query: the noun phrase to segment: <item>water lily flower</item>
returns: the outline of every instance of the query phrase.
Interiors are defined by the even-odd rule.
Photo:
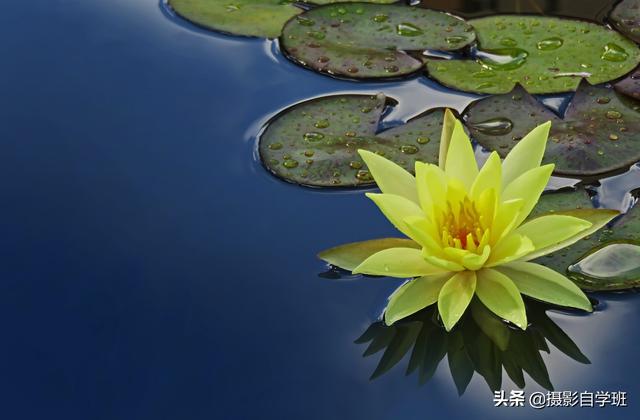
[[[548,183],[554,168],[553,163],[541,166],[551,123],[540,125],[520,141],[502,163],[496,151],[492,153],[482,167],[478,167],[472,145],[461,123],[448,111],[445,118],[440,147],[439,165],[416,162],[414,176],[388,159],[366,150],[359,151],[382,193],[366,193],[386,217],[407,239],[383,239],[350,244],[328,250],[318,255],[324,260],[354,273],[410,279],[391,295],[385,311],[385,322],[389,325],[437,302],[438,310],[446,330],[451,330],[461,318],[474,296],[495,314],[523,329],[527,327],[526,310],[521,294],[557,305],[592,311],[590,301],[576,285],[562,274],[531,261],[570,245],[602,228],[620,213],[612,210],[580,209],[551,213],[528,219]]]

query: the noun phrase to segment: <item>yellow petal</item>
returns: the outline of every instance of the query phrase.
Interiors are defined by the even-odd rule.
[[[443,270],[447,271],[454,272],[464,271],[465,269],[462,265],[450,259],[444,258],[439,257],[428,253],[424,248],[422,256],[425,260],[430,264],[434,266],[439,267]]]
[[[416,162],[415,168],[416,172],[416,183],[419,202],[425,213],[433,219],[434,206],[440,206],[446,201],[446,189],[447,187],[445,174],[440,168],[435,165]]]
[[[509,277],[498,271],[490,269],[484,269],[477,272],[477,278],[476,293],[481,302],[490,310],[498,316],[515,324],[523,330],[527,328],[527,320],[525,306],[519,290]]]
[[[496,269],[511,278],[522,294],[547,302],[562,306],[578,308],[590,312],[594,310],[589,300],[576,284],[561,274],[551,269],[538,264],[523,262],[515,262],[496,268]]]
[[[530,170],[525,173],[510,183],[506,188],[503,195],[503,200],[523,199],[523,205],[516,219],[516,227],[520,225],[528,216],[539,200],[542,193],[547,185],[553,171],[555,165],[551,164]]]
[[[522,260],[529,261],[551,253],[571,245],[577,242],[583,238],[594,233],[605,226],[615,218],[620,215],[619,211],[606,209],[576,209],[567,211],[555,212],[556,215],[563,215],[575,217],[590,222],[591,226],[587,229],[558,243],[537,250],[531,254],[528,255]]]
[[[478,173],[478,168],[477,163],[471,142],[466,134],[460,121],[456,121],[451,138],[451,143],[447,155],[445,168],[445,172],[448,178],[456,179],[462,182],[468,192],[470,190]]]
[[[445,283],[455,274],[447,272],[446,274],[433,276],[424,276],[408,281],[401,286],[390,296],[389,301],[385,310],[384,318],[386,325],[392,325],[397,321],[413,314],[436,302],[440,292]]]
[[[482,192],[475,203],[477,207],[480,217],[480,223],[485,230],[493,227],[497,209],[498,209],[498,204],[497,189],[491,188]]]
[[[495,244],[503,238],[515,228],[516,226],[517,217],[521,209],[524,204],[524,200],[520,199],[506,201],[499,205],[494,220],[491,231],[491,239],[490,243]]]
[[[533,243],[530,239],[525,236],[513,233],[508,235],[497,243],[493,248],[490,256],[485,266],[490,267],[500,265],[520,259],[535,250]]]
[[[529,238],[533,243],[536,251],[551,246],[556,245],[587,230],[592,226],[591,222],[571,216],[553,214],[553,215],[542,216],[525,223],[516,229],[515,233],[523,235]]]
[[[353,274],[363,274],[403,278],[418,277],[427,275],[440,274],[446,271],[426,262],[422,255],[422,251],[412,248],[390,248],[376,253],[369,257],[353,270]]]
[[[442,256],[442,247],[440,243],[440,239],[435,226],[431,221],[423,217],[410,217],[404,220],[407,230],[418,243],[428,250],[431,255]]]
[[[526,172],[532,169],[539,167],[542,161],[546,147],[551,126],[551,122],[547,122],[534,129],[523,138],[512,150],[505,159],[502,166],[503,172],[503,185],[506,186]]]
[[[445,112],[441,137],[439,153],[439,167],[444,171],[450,145],[451,143],[451,139],[455,125],[457,121],[453,113],[450,109],[446,109]]]
[[[502,170],[500,158],[497,152],[492,152],[480,171],[473,184],[470,191],[470,195],[473,200],[478,200],[483,192],[490,189],[493,189],[498,192],[502,192]]]
[[[472,271],[463,271],[455,275],[445,283],[440,292],[438,299],[438,309],[446,330],[450,331],[463,315],[471,300],[475,292],[476,284],[476,274]]]
[[[408,231],[404,220],[409,217],[424,217],[424,214],[421,208],[415,203],[401,196],[388,194],[383,194],[367,193],[366,196],[370,198],[376,204],[391,223],[400,231],[409,237],[417,241]]]
[[[386,194],[398,195],[406,198],[417,204],[419,203],[415,179],[414,176],[395,163],[381,156],[366,150],[358,150],[358,152],[366,164],[381,191]]]
[[[469,270],[478,270],[483,267],[483,266],[488,259],[490,255],[491,248],[487,246],[488,247],[484,247],[483,252],[480,254],[466,250],[448,247],[443,250],[448,259],[454,261],[458,264]]]

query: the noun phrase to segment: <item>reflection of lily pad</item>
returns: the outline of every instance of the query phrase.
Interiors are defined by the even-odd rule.
[[[518,82],[530,93],[548,93],[575,91],[583,77],[593,84],[598,84],[618,78],[628,73],[640,62],[640,51],[635,44],[618,33],[603,26],[588,22],[548,17],[518,16],[494,16],[470,21],[476,31],[481,51],[475,60],[429,60],[427,66],[430,75],[444,85],[465,91],[494,94],[510,92]]]
[[[378,125],[388,99],[381,94],[376,96],[358,95],[344,95],[324,97],[301,103],[286,110],[271,121],[260,139],[259,149],[261,158],[266,167],[277,176],[291,182],[309,186],[352,186],[373,184],[373,180],[356,150],[365,149],[383,155],[412,172],[417,160],[434,163],[438,160],[440,133],[442,129],[443,109],[432,110],[402,125],[378,133]]]
[[[640,208],[633,208],[609,229],[603,229],[569,247],[544,257],[539,258],[537,262],[562,273],[567,273],[572,280],[585,290],[603,291],[610,290],[621,290],[640,286],[640,259],[633,257],[640,255],[637,242],[640,235]],[[585,208],[590,205],[589,197],[583,189],[578,191],[561,192],[544,195],[536,209],[537,215],[550,211],[562,211],[574,208]],[[608,265],[615,266],[615,270],[604,271]],[[620,261],[620,257],[625,257],[624,261]]]
[[[624,0],[615,7],[610,16],[610,20],[617,29],[635,41],[640,43],[640,0]]]
[[[471,43],[476,38],[472,28],[463,21],[446,13],[412,7],[393,5],[379,5],[363,3],[346,3],[317,7],[300,15],[285,25],[280,45],[291,59],[316,71],[352,78],[376,78],[395,77],[415,72],[422,68],[422,61],[407,54],[406,51],[422,51],[427,49],[445,51],[457,50]]]
[[[585,83],[578,89],[562,120],[534,98],[519,88],[508,94],[489,97],[474,104],[466,111],[466,121],[474,138],[484,147],[498,151],[503,157],[513,148],[522,137],[537,125],[547,121],[552,121],[551,133],[546,152],[544,163],[556,163],[556,174],[582,177],[601,174],[629,166],[640,159],[640,114],[637,102],[617,95],[614,90],[599,86],[590,86]]]

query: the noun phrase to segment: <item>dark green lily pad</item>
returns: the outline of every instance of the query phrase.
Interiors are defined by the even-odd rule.
[[[316,7],[289,21],[282,31],[281,46],[288,56],[296,62],[317,71],[350,78],[386,78],[409,74],[421,70],[423,61],[410,55],[406,51],[421,52],[426,49],[444,51],[457,50],[473,42],[476,37],[471,27],[460,19],[442,12],[398,5],[379,5],[363,3],[346,3]]]
[[[610,20],[615,28],[635,41],[640,43],[640,0],[622,0],[610,14]]]
[[[579,177],[598,175],[624,168],[640,160],[640,115],[638,102],[616,94],[615,90],[601,86],[593,86],[583,83],[576,93],[566,110],[563,120],[518,86],[509,94],[489,97],[471,105],[466,112],[466,122],[472,135],[483,147],[497,151],[503,157],[515,146],[520,139],[536,126],[547,121],[552,121],[551,133],[543,163],[554,163],[556,167],[555,174]]]
[[[603,229],[558,252],[539,258],[537,262],[562,273],[566,274],[580,287],[584,290],[593,291],[601,291],[624,290],[640,286],[640,259],[628,257],[635,255],[640,255],[640,248],[633,248],[640,245],[640,209],[636,206],[627,213],[613,223],[613,227]],[[562,211],[577,208],[587,208],[592,204],[584,188],[577,191],[560,192],[543,195],[533,215],[534,216],[542,215],[551,211]],[[607,268],[608,264],[616,270]]]
[[[411,120],[405,124],[378,133],[380,120],[385,106],[396,103],[381,94],[372,96],[364,95],[343,95],[323,97],[298,104],[284,111],[270,122],[260,139],[259,150],[261,159],[269,171],[287,181],[307,186],[322,187],[336,187],[372,185],[373,181],[364,163],[357,153],[357,149],[365,149],[382,155],[394,161],[412,173],[417,160],[436,164],[438,157],[440,136],[445,109],[434,109]]]
[[[603,26],[583,21],[546,17],[505,15],[483,18],[469,21],[476,31],[481,52],[475,60],[429,60],[427,66],[430,76],[447,86],[464,91],[493,94],[509,93],[518,83],[529,92],[538,94],[575,91],[583,78],[595,85],[622,77],[635,68],[640,61],[640,49],[632,42],[620,34]]]
[[[615,83],[614,86],[615,90],[624,95],[631,97],[635,99],[640,99],[640,68],[636,68],[633,72],[628,75],[623,79]]]

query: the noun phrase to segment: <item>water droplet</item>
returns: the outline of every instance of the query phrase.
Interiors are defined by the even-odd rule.
[[[601,56],[602,60],[613,62],[619,62],[626,61],[628,57],[628,53],[624,49],[618,45],[614,43],[609,43],[604,46],[604,51]]]
[[[513,128],[513,122],[506,118],[500,117],[490,119],[482,122],[469,124],[472,128],[484,134],[490,135],[494,135],[498,136],[505,135],[511,132]]]
[[[538,42],[536,46],[538,50],[544,51],[548,51],[555,50],[559,48],[563,45],[563,41],[561,38],[555,37],[551,37]]]
[[[409,23],[401,23],[396,26],[396,30],[397,34],[403,36],[408,37],[412,37],[419,36],[423,34],[423,32],[421,29],[414,25]]]
[[[364,182],[371,181],[372,179],[372,177],[368,170],[359,170],[355,175],[357,179]]]
[[[614,280],[622,282],[632,280],[637,280],[640,276],[640,246],[629,243],[614,243],[605,246],[587,256],[576,264],[569,267],[569,271],[576,274],[594,279],[605,280]]]
[[[484,82],[477,85],[476,84],[476,89],[480,90],[489,89],[495,87],[495,84],[491,82]]]
[[[407,154],[414,154],[418,152],[419,151],[418,147],[411,145],[402,145],[400,149],[402,153]]]
[[[500,44],[506,47],[513,47],[517,46],[517,41],[514,39],[509,37],[505,37],[500,40]]]
[[[306,157],[310,157],[314,156],[315,152],[312,150],[306,150],[304,153],[304,154]]]
[[[388,19],[388,15],[384,14],[376,14],[373,18],[374,21],[380,23],[386,22]]]
[[[361,107],[361,112],[364,113],[369,113],[373,110],[372,109],[371,107],[363,107],[362,109]]]
[[[419,136],[416,140],[418,144],[424,145],[430,142],[430,138],[425,136]]]
[[[345,131],[345,136],[348,137],[356,137],[357,133],[354,131],[347,131],[346,133]]]
[[[241,6],[237,4],[227,4],[225,7],[226,11],[228,12],[232,12],[239,11],[241,8]]]
[[[399,67],[395,65],[384,66],[385,71],[389,73],[395,73],[399,71]]]
[[[451,37],[446,37],[445,40],[448,44],[459,44],[459,43],[467,41],[467,38],[462,36],[449,36]]]
[[[360,162],[356,161],[353,161],[349,163],[350,168],[355,169],[357,170],[362,168],[363,166],[364,165]]]
[[[297,16],[297,21],[300,25],[305,26],[311,26],[315,25],[315,21],[312,19],[305,17],[301,16]]]
[[[600,104],[607,104],[609,103],[611,99],[607,97],[601,97],[597,99],[597,103]]]
[[[606,118],[616,120],[622,117],[622,115],[620,112],[613,110],[611,110],[606,112]]]
[[[347,14],[347,10],[346,9],[341,7],[337,9],[338,14],[343,15]]]
[[[330,61],[330,58],[326,56],[322,56],[318,58],[318,62],[322,63],[326,63]]]
[[[304,140],[311,142],[314,142],[322,140],[325,137],[324,134],[315,132],[309,132],[304,134]]]
[[[481,63],[491,69],[496,70],[513,70],[519,68],[524,65],[529,54],[524,50],[516,48],[503,48],[499,49],[482,51],[478,51],[477,56]]]
[[[282,149],[283,145],[282,143],[278,142],[268,145],[270,146],[267,147],[271,150],[278,150]]]
[[[615,141],[619,140],[619,136],[615,134],[611,134],[610,133],[609,138],[611,141]]]
[[[360,70],[356,67],[352,66],[347,69],[347,73],[348,72],[352,74],[358,73],[359,71]]]
[[[299,164],[298,161],[292,159],[288,159],[283,162],[283,166],[288,169],[292,169],[298,167]]]
[[[325,119],[324,119],[316,122],[314,125],[316,128],[320,128],[321,129],[329,127],[330,125],[329,121]]]
[[[313,162],[313,159],[307,159],[306,161],[307,165],[309,165],[313,164],[314,160]]]
[[[307,34],[308,36],[317,40],[323,40],[325,37],[326,36],[324,32],[316,31],[311,31],[307,32]]]
[[[597,154],[600,156],[604,156],[605,153],[603,149],[602,151],[601,149],[597,151]]]

